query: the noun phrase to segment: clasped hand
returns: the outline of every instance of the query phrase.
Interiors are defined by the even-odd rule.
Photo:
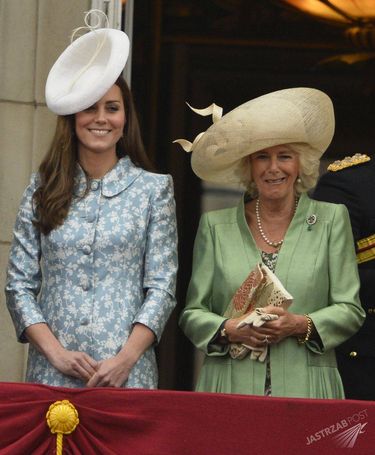
[[[128,367],[122,358],[118,355],[114,357],[98,362],[86,353],[77,351],[72,351],[62,348],[53,359],[52,363],[54,367],[64,374],[80,379],[85,382],[87,387],[98,387],[102,386],[119,387],[127,380],[130,373],[131,367]]]
[[[244,327],[237,328],[238,324],[248,315],[242,316],[239,318],[229,319],[225,325],[226,330],[230,342],[239,343],[256,348],[260,348],[264,346],[266,342],[269,344],[274,344],[279,342],[286,337],[294,335],[297,324],[297,316],[280,307],[270,305],[263,308],[264,313],[274,314],[278,316],[278,318],[274,320],[265,322],[262,326],[258,327],[246,324]]]

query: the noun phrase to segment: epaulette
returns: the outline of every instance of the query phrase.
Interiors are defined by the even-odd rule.
[[[327,169],[329,171],[335,172],[343,169],[370,161],[371,159],[368,155],[364,154],[356,153],[356,154],[350,157],[348,156],[341,160],[337,160],[330,164]]]

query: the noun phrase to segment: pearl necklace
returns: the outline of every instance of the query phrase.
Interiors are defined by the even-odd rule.
[[[275,242],[269,239],[268,238],[265,234],[261,224],[259,206],[260,202],[258,197],[256,200],[255,209],[257,225],[260,234],[263,240],[269,245],[275,248],[279,248],[283,243],[284,239],[279,240],[281,241]],[[298,203],[298,198],[296,198],[295,201],[295,206],[294,213],[295,213]]]

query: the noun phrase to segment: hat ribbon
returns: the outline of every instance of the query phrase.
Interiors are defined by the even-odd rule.
[[[105,28],[109,28],[109,22],[108,18],[104,12],[100,10],[96,9],[92,9],[86,13],[84,17],[85,26],[79,27],[73,30],[71,37],[71,43],[72,43],[77,33],[82,30],[86,31],[95,32],[100,26],[100,16],[104,17],[105,23]],[[97,35],[97,43],[96,48],[94,53],[87,64],[79,71],[77,73],[74,78],[69,87],[69,92],[82,75],[82,74],[88,70],[100,52],[104,45],[106,40],[106,34],[104,34],[101,40]],[[93,18],[97,21],[92,25],[89,24],[89,20],[93,23]]]
[[[212,120],[214,124],[221,119],[223,110],[221,107],[213,103],[206,108],[202,109],[198,109],[194,108],[188,103],[186,103],[192,111],[202,116],[212,115]],[[185,139],[177,139],[172,142],[180,144],[183,149],[187,152],[192,152],[195,146],[205,132],[200,132],[195,138],[193,142],[191,142]]]

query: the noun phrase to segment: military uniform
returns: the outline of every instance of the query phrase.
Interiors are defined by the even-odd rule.
[[[314,192],[313,197],[319,200],[345,204],[349,211],[356,248],[361,285],[360,296],[362,305],[366,312],[366,321],[359,331],[336,350],[339,370],[343,381],[346,398],[366,400],[375,400],[375,158],[357,154],[331,164],[328,168],[328,172],[321,177]]]

